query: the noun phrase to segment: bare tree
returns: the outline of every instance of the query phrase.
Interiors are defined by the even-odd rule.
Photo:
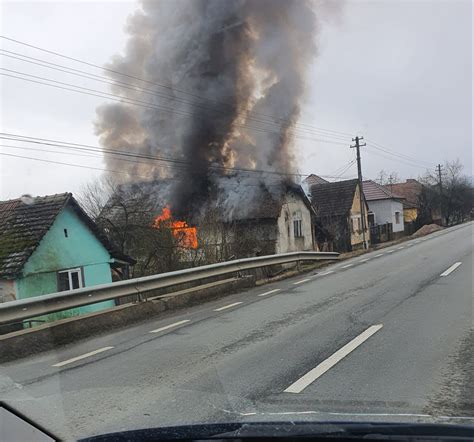
[[[379,171],[379,172],[376,179],[375,180],[378,184],[383,185],[392,185],[400,181],[400,179],[397,173],[398,172],[393,171],[389,173],[383,169]]]
[[[423,207],[426,211],[433,213],[437,211],[440,212],[443,219],[443,224],[448,225],[456,224],[462,222],[468,217],[472,210],[473,204],[473,185],[468,176],[463,173],[463,166],[458,160],[451,162],[446,162],[444,166],[444,172],[440,186],[439,177],[436,173],[427,172],[420,180],[425,186],[425,190],[421,195]]]

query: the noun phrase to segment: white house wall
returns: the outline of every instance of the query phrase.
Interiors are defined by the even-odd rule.
[[[382,225],[380,224],[392,223],[393,232],[397,232],[404,231],[403,206],[400,202],[388,199],[384,200],[368,201],[369,211],[373,213],[375,220],[375,224]],[[400,213],[399,218],[399,222],[397,225],[395,214],[397,211]]]
[[[277,222],[278,228],[278,238],[276,248],[276,253],[283,253],[295,251],[310,251],[315,250],[313,239],[311,214],[308,208],[300,197],[290,193],[287,194],[279,217]],[[295,238],[294,233],[294,215],[296,211],[301,211],[302,227],[302,238]]]

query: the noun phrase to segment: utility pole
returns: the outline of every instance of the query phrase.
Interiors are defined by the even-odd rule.
[[[440,164],[438,164],[436,168],[436,169],[438,173],[438,181],[440,200],[440,210],[441,222],[443,225],[443,205],[442,200],[443,196],[442,177],[442,165]]]
[[[361,158],[360,153],[360,147],[366,146],[366,143],[360,144],[360,140],[362,140],[365,138],[357,136],[351,140],[355,142],[355,145],[349,146],[352,148],[356,148],[357,159],[358,175],[360,200],[361,212],[361,221],[363,241],[364,248],[367,250],[368,246],[366,238],[365,225],[365,209],[363,189],[362,178]]]

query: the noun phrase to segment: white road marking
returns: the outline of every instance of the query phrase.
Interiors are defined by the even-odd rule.
[[[392,253],[396,251],[394,250],[391,250],[387,251],[387,253]]]
[[[370,260],[370,258],[365,258],[367,259],[363,259],[358,262],[362,262],[360,263],[365,262],[366,262]]]
[[[380,253],[380,254],[375,255],[375,257],[379,257],[384,255],[384,253]]]
[[[113,346],[109,346],[81,355],[64,361],[51,365],[54,367],[60,367],[86,358],[97,354],[114,348]]]
[[[457,262],[455,263],[442,273],[441,274],[440,276],[443,277],[447,276],[459,267],[462,263],[461,262]]]
[[[397,249],[399,250],[406,248],[404,247],[406,246],[402,246]]]
[[[343,268],[348,268],[354,265],[355,264],[347,264],[347,265],[340,267]]]
[[[151,331],[148,333],[156,333],[167,330],[174,327],[190,322],[190,320],[182,320],[175,323],[165,326],[159,328]]]
[[[309,279],[305,279],[292,283],[295,285],[297,285],[311,280]]]
[[[331,270],[332,271],[323,272],[325,273],[320,273],[319,276],[322,276],[327,275],[335,272]]]
[[[215,309],[214,310],[214,311],[219,312],[229,308],[231,308],[238,305],[242,304],[244,302],[234,302],[236,303],[229,304],[225,306]]]
[[[272,290],[271,290],[267,292],[257,295],[261,297],[280,291],[282,289],[274,289]]]
[[[378,324],[370,327],[355,338],[345,345],[324,361],[322,362],[299,379],[283,391],[285,392],[290,393],[299,393],[307,387],[326,372],[377,332],[383,327],[383,324]]]

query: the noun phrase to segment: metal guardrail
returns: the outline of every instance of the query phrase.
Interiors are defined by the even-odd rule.
[[[156,289],[169,287],[175,285],[246,270],[274,265],[305,261],[330,260],[338,260],[339,253],[328,252],[293,252],[289,253],[248,258],[230,261],[144,277],[78,289],[54,293],[0,304],[0,324],[15,322],[47,314],[119,298],[130,295],[142,293]]]

